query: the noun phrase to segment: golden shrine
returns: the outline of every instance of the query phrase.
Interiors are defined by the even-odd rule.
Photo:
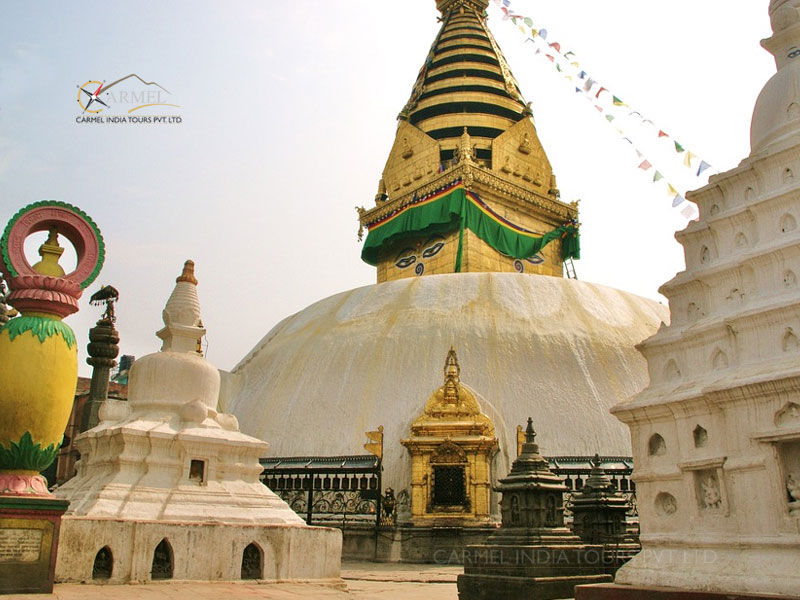
[[[444,22],[421,69],[406,106],[400,111],[396,138],[384,168],[373,209],[358,208],[361,231],[368,231],[361,259],[376,266],[378,283],[417,275],[460,272],[518,272],[562,276],[564,258],[579,257],[576,229],[560,230],[566,223],[574,224],[578,216],[577,202],[568,204],[561,201],[552,168],[538,137],[532,114],[486,22],[487,0],[436,0]],[[548,236],[541,246],[529,242]],[[451,194],[460,190],[463,194],[455,198]]]
[[[414,525],[433,525],[445,521],[460,525],[490,523],[491,461],[499,447],[493,423],[481,410],[474,394],[460,382],[460,369],[455,350],[451,346],[444,368],[444,385],[435,391],[426,404],[423,414],[412,423],[410,437],[401,441],[411,455],[411,515]]]

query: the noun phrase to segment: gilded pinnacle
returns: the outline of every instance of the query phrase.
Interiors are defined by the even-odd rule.
[[[184,265],[182,273],[176,280],[176,283],[185,282],[191,283],[197,285],[198,282],[194,275],[194,261],[190,260],[187,260]]]
[[[54,226],[49,229],[48,238],[39,248],[38,252],[43,259],[31,267],[36,271],[42,275],[54,277],[63,277],[65,272],[58,262],[65,249],[58,244],[58,229]]]
[[[468,8],[477,11],[480,15],[487,10],[489,4],[489,0],[436,0],[437,7],[444,17],[445,16],[452,11],[462,8]]]

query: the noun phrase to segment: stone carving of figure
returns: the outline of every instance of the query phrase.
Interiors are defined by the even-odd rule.
[[[710,475],[705,481],[701,482],[702,495],[704,504],[708,508],[719,508],[722,501],[717,481]]]
[[[519,146],[519,151],[524,154],[529,154],[532,148],[531,145],[529,133],[525,132]]]
[[[413,155],[413,150],[409,142],[407,137],[403,137],[401,145],[402,151],[402,157],[406,159]]]
[[[786,486],[788,492],[792,502],[800,502],[800,472],[795,472],[789,474],[787,479]]]
[[[393,488],[390,487],[385,490],[385,494],[382,501],[382,505],[383,517],[382,521],[386,524],[394,525],[395,519],[396,500],[394,494]]]

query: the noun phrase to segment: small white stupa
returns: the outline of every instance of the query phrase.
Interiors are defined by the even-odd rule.
[[[265,456],[269,444],[241,433],[235,416],[216,412],[221,378],[217,369],[203,358],[198,345],[205,332],[202,326],[193,261],[187,261],[163,312],[164,327],[157,334],[163,341],[162,350],[137,360],[130,371],[129,401],[107,401],[100,410],[100,424],[75,440],[81,456],[76,477],[57,490],[56,495],[71,502],[62,524],[59,555],[56,571],[57,581],[100,581],[114,583],[172,578],[181,580],[292,579],[338,579],[341,550],[340,530],[307,526],[286,504],[259,481],[260,457]]]

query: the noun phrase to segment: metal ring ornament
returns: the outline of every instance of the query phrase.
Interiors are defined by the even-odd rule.
[[[76,206],[53,200],[45,200],[28,205],[16,213],[9,222],[0,238],[0,254],[3,270],[9,279],[27,275],[34,276],[39,275],[28,262],[24,252],[24,242],[29,235],[41,231],[46,231],[55,226],[60,234],[67,238],[75,249],[77,256],[77,264],[75,270],[62,277],[77,283],[82,290],[89,286],[97,277],[103,265],[105,257],[105,245],[99,229],[92,219]]]

